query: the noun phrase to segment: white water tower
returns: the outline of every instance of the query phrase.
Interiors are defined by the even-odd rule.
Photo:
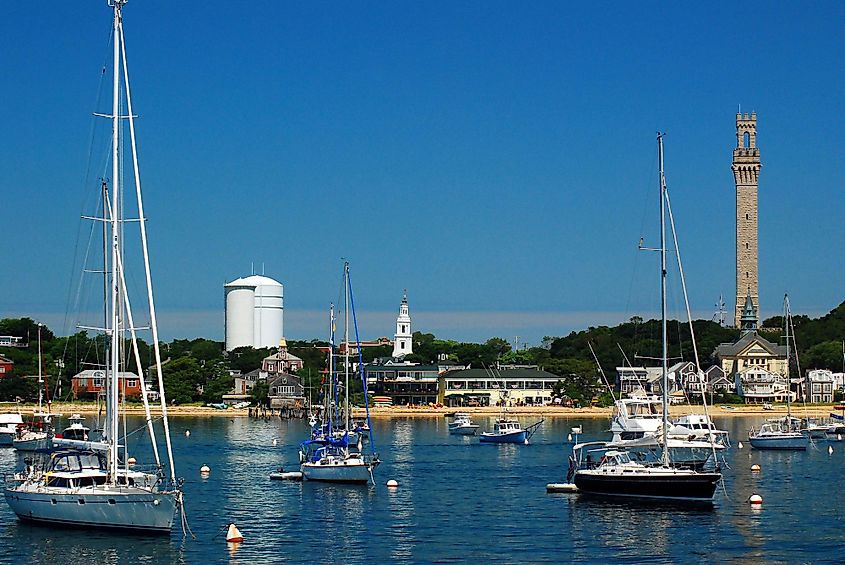
[[[227,351],[244,346],[251,346],[255,348],[277,347],[283,335],[283,285],[271,278],[259,275],[237,279],[225,285],[225,339]]]

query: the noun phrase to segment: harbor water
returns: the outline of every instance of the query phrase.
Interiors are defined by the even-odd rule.
[[[0,507],[4,543],[0,547],[0,563],[277,563],[498,562],[671,563],[712,561],[807,563],[839,562],[845,549],[845,495],[842,488],[845,464],[845,441],[819,442],[806,452],[762,452],[751,449],[746,439],[749,426],[759,425],[761,417],[714,418],[717,426],[730,430],[733,447],[726,451],[727,468],[712,507],[602,501],[571,494],[545,494],[545,484],[565,481],[571,426],[584,426],[580,441],[607,439],[608,419],[547,419],[528,445],[480,444],[477,437],[448,435],[447,418],[403,418],[373,420],[375,447],[383,462],[376,472],[376,486],[337,485],[269,480],[268,475],[280,467],[298,471],[298,444],[307,434],[307,423],[296,421],[218,417],[180,417],[171,419],[178,474],[184,477],[188,521],[196,539],[183,536],[177,519],[171,536],[153,537],[29,525],[18,521],[5,502]],[[7,476],[24,463],[12,448],[1,448],[0,468]],[[234,521],[246,540],[233,546],[225,542],[226,526]],[[746,502],[752,492],[762,495],[764,503],[756,508]],[[492,429],[493,418],[475,418],[482,430]],[[212,469],[206,478],[198,471],[204,463]],[[397,480],[399,488],[386,488],[387,479]],[[762,468],[758,474],[749,469],[755,462]],[[536,419],[522,418],[526,426]],[[144,463],[140,448],[135,456]]]

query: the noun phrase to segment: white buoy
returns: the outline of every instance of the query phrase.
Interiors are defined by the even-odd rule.
[[[211,470],[209,466],[204,464],[204,465],[201,466],[200,471],[201,474],[206,475],[210,474]]]
[[[570,442],[572,442],[573,436],[572,438],[572,434],[568,434],[567,440]]]
[[[391,479],[386,482],[386,486],[390,488],[396,488],[398,487],[398,483],[396,480],[392,479]]]
[[[130,465],[135,465],[136,463],[136,458],[132,457],[130,457],[127,459],[127,463]]]
[[[739,450],[740,449],[744,449],[742,448],[744,447],[742,442],[740,441],[737,446]]]
[[[756,494],[752,494],[747,501],[749,503],[753,505],[761,505],[763,501],[762,497],[760,495]]]
[[[274,438],[272,441],[272,444],[275,448],[277,445],[277,439]]]
[[[525,446],[526,445],[529,445],[529,441],[527,437],[524,441]]]
[[[761,468],[759,464],[753,464],[751,467],[751,471],[754,472],[760,472],[761,470]]]
[[[547,493],[573,493],[578,491],[577,486],[571,483],[550,483],[546,485]]]
[[[841,434],[837,434],[837,441],[842,441],[842,436]]]
[[[185,432],[185,436],[188,437],[190,437],[190,430],[186,430]]]
[[[828,454],[831,455],[832,455],[834,450],[832,446],[829,446],[828,449]]]
[[[227,542],[234,543],[239,543],[245,541],[243,536],[234,523],[231,523],[228,528],[226,539]]]

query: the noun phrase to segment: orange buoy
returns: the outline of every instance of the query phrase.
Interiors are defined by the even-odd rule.
[[[751,467],[751,471],[754,472],[760,472],[761,470],[761,468],[759,464],[753,464]]]
[[[211,470],[209,466],[207,465],[202,465],[200,469],[200,473],[204,475],[210,474]]]
[[[391,479],[386,482],[386,486],[390,488],[397,488],[398,486],[398,482],[395,480]]]
[[[136,458],[132,457],[130,457],[127,459],[127,463],[130,465],[135,465],[136,463]]]
[[[231,523],[228,528],[227,534],[226,541],[232,543],[239,543],[245,541],[243,536],[234,523]]]
[[[763,501],[762,497],[760,495],[756,494],[752,494],[749,498],[747,502],[748,502],[753,505],[761,505]]]

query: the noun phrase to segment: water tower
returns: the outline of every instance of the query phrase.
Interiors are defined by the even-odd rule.
[[[227,351],[244,346],[251,346],[255,348],[276,347],[283,336],[283,285],[271,278],[259,275],[244,277],[225,284],[225,342]]]

